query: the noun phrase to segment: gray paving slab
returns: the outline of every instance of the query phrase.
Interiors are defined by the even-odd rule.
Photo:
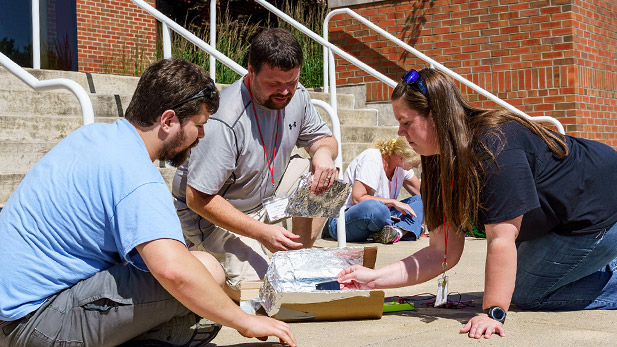
[[[461,293],[462,300],[472,300],[473,307],[458,309],[435,308],[417,303],[415,311],[384,314],[382,318],[378,320],[291,323],[292,330],[300,346],[306,347],[337,346],[352,346],[356,347],[377,346],[580,346],[617,346],[617,311],[533,312],[521,311],[514,307],[509,312],[505,326],[506,337],[493,336],[489,339],[471,339],[465,334],[459,334],[459,329],[477,312],[481,311],[484,280],[483,274],[486,250],[485,240],[468,238],[463,255],[458,265],[447,273],[450,277],[449,291]],[[427,245],[429,238],[423,237],[417,241],[400,242],[392,245],[378,245],[377,267],[381,267],[409,255]],[[232,329],[225,326],[213,341],[210,346],[233,346],[237,347],[260,346],[280,346],[274,337],[265,342],[245,338]],[[436,294],[436,281],[432,280],[423,284],[403,288],[386,290],[386,296],[408,296],[426,293]],[[337,247],[336,241],[317,240],[316,247]],[[367,245],[351,243],[348,245]]]

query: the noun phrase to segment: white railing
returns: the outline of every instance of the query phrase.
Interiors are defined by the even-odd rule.
[[[346,13],[363,23],[414,55],[430,64],[431,67],[441,71],[501,106],[513,112],[538,122],[548,122],[554,125],[561,134],[566,134],[562,125],[556,118],[548,116],[538,116],[532,117],[492,94],[439,63],[420,52],[376,25],[352,10],[348,8],[343,8],[330,11],[324,20],[323,29],[324,40],[328,41],[329,23],[331,17],[337,14]],[[328,73],[326,72],[334,69],[334,59],[332,50],[330,46],[326,47],[324,44],[324,59],[323,63],[324,69],[324,87],[327,93]],[[383,82],[394,88],[398,83],[383,75],[374,75],[370,70],[362,69],[377,78]],[[330,85],[335,87],[336,83],[331,81]],[[355,64],[352,60],[345,59]],[[361,68],[363,66],[355,65]]]
[[[215,23],[210,25],[210,45],[215,48],[217,47],[216,42],[217,42],[216,37],[216,10],[217,6],[216,1],[211,1],[210,6],[210,23]],[[214,56],[210,54],[209,59],[209,66],[210,76],[215,83],[216,80],[216,60]]]
[[[72,80],[61,78],[40,81],[10,59],[4,54],[0,53],[0,65],[4,66],[7,70],[30,86],[33,89],[39,91],[45,90],[60,89],[60,88],[67,89],[75,95],[79,101],[82,111],[82,119],[84,125],[89,124],[94,122],[94,113],[91,101],[88,95],[81,85]]]
[[[33,59],[33,69],[40,69],[40,29],[39,6],[39,0],[32,0],[31,3],[32,23],[33,37],[32,47]]]
[[[343,175],[341,133],[340,125],[336,111],[326,102],[319,100],[312,100],[313,105],[320,107],[327,112],[331,119],[333,136],[337,139],[338,147],[338,155],[334,162],[336,167],[340,168],[339,173],[339,178],[343,178]],[[345,207],[343,206],[340,211],[339,216],[337,219],[337,239],[339,247],[346,247],[346,230],[344,213],[345,215]]]
[[[171,29],[189,41],[210,54],[234,71],[242,76],[246,74],[247,70],[228,57],[221,53],[211,46],[178,24],[167,17],[143,0],[130,0],[135,3],[135,4],[154,17],[162,23],[163,37],[163,42],[164,58],[171,58],[171,36],[169,30]]]

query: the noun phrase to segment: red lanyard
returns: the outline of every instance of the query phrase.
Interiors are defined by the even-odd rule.
[[[273,187],[275,186],[274,179],[274,162],[276,154],[276,144],[278,136],[279,121],[280,115],[280,108],[277,113],[276,130],[274,140],[274,145],[273,156],[272,161],[270,161],[268,155],[265,144],[260,127],[257,114],[255,107],[255,103],[253,99],[250,85],[250,81],[247,76],[247,84],[251,101],[252,106],[254,113],[255,118],[262,143],[268,166],[269,170],[271,174],[271,179]]]

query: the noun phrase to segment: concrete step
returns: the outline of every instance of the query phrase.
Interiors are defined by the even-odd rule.
[[[67,91],[51,91],[37,92],[25,90],[8,90],[2,92],[3,98],[0,99],[0,113],[22,114],[59,115],[81,117],[82,110],[76,97],[71,93]],[[130,102],[131,95],[106,95],[90,94],[90,98],[92,102],[95,117],[117,117],[119,112],[118,107],[121,107],[123,116]],[[349,124],[362,125],[376,125],[378,114],[376,110],[368,109],[346,109],[339,106],[338,113],[339,120],[341,125]],[[330,118],[326,111],[317,106],[318,111],[324,120],[331,126]],[[118,105],[117,96],[120,100]]]
[[[394,126],[342,126],[341,131],[342,143],[356,143],[371,144],[376,141],[396,137],[397,135],[398,127]]]
[[[38,92],[26,89],[0,91],[4,97],[0,99],[0,113],[55,115],[81,116],[82,110],[77,98],[70,92],[66,90],[58,90]],[[119,113],[119,105],[123,116],[131,100],[131,94],[89,94],[93,107],[95,117],[116,117]],[[344,108],[345,103],[341,103],[338,109],[338,114],[341,124],[351,124],[368,125],[377,124],[377,111],[368,109],[356,110],[349,108]],[[323,119],[329,121],[330,118],[322,108],[317,107]],[[347,99],[343,94],[340,99]]]
[[[355,107],[355,100],[353,94],[345,94],[337,93],[337,108],[352,109]],[[325,93],[316,91],[309,89],[310,98],[328,102],[326,103],[330,104],[330,94]]]
[[[79,72],[52,70],[38,70],[27,68],[25,70],[40,80],[46,80],[58,78],[66,78],[74,81],[81,85],[87,93],[91,95],[100,94],[119,95],[124,96],[133,94],[138,83],[139,77],[126,76],[102,74],[90,74],[92,83],[89,83],[87,74]],[[16,90],[33,91],[30,87],[3,67],[0,65],[0,78],[3,82],[0,86],[0,91],[11,90]],[[350,94],[337,93],[337,104],[339,108],[354,108],[355,101],[354,95]],[[313,88],[309,88],[309,93],[313,99],[317,99],[330,103],[330,95],[316,90]],[[217,84],[217,89],[222,90],[230,84]],[[66,93],[71,93],[67,90]]]
[[[377,110],[378,112],[378,124],[382,126],[398,126],[398,123],[395,118],[394,115],[391,102],[387,101],[388,102],[370,102],[366,103],[365,107]]]
[[[27,172],[34,164],[55,146],[56,142],[26,142],[2,141],[2,146],[0,146],[0,161],[6,164],[0,167],[0,174],[5,173]]]
[[[81,118],[64,116],[33,116],[11,115],[0,115],[0,140],[3,144],[3,148],[0,152],[0,160],[11,163],[19,161],[21,166],[30,167],[41,157],[58,142],[74,130],[83,125]],[[383,127],[348,125],[341,126],[344,161],[351,160],[378,139],[388,138],[396,136],[397,127]],[[109,123],[113,122],[118,118],[108,117],[95,118],[95,121]],[[27,154],[29,159],[25,160]],[[351,154],[351,158],[346,157]],[[22,159],[26,161],[21,163]]]
[[[33,115],[19,115],[0,113],[0,142],[3,143],[7,141],[20,142],[27,142],[32,141],[57,143],[71,132],[79,127],[83,125],[81,117],[61,116]],[[111,123],[118,118],[110,117],[96,117],[94,122],[100,122]]]
[[[11,113],[53,115],[82,116],[82,110],[78,100],[72,93],[63,90],[38,92],[30,90],[7,90],[2,92],[2,98],[0,98],[0,113]],[[118,116],[119,112],[118,104],[116,96],[109,94],[100,95],[98,94],[89,94],[93,107],[95,117],[99,117]],[[130,102],[131,96],[128,94],[118,96],[123,115]]]
[[[25,173],[8,173],[4,174],[0,174],[0,208],[2,208],[12,193],[17,187],[25,175]]]
[[[348,163],[350,162],[365,150],[371,147],[372,143],[342,143],[342,149],[343,155],[342,159],[343,163]]]
[[[337,114],[340,126],[350,125],[373,126],[377,125],[377,120],[378,114],[376,110],[366,109],[343,109],[339,108]],[[332,123],[330,117],[326,111],[318,107],[317,109],[325,123],[332,129]]]
[[[113,75],[101,74],[94,74],[90,74],[92,81],[92,85],[96,94],[125,94],[132,95],[137,85],[139,78],[137,77]],[[51,70],[37,70],[30,68],[25,68],[26,71],[35,77],[40,80],[46,80],[58,78],[66,78],[74,81],[81,85],[87,93],[91,93],[91,86],[88,81],[88,77],[86,73],[69,71]],[[26,90],[31,90],[30,87],[3,67],[0,65],[0,78],[3,82],[0,86],[0,90],[15,90],[19,89]]]

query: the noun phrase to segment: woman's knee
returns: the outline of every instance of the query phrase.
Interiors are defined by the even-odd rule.
[[[513,293],[511,302],[519,308],[525,310],[529,310],[540,309],[542,297],[538,296],[537,290],[532,290],[523,288],[515,288]]]
[[[390,218],[390,212],[388,207],[382,202],[375,200],[372,199],[361,202],[363,210],[364,210],[371,215],[371,219],[378,220],[386,220]]]

